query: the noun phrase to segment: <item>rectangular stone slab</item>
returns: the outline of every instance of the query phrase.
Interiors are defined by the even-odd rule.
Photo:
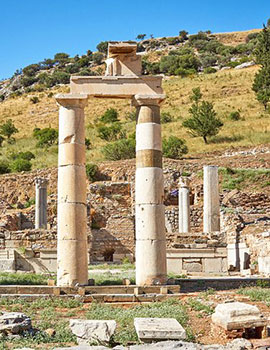
[[[134,325],[139,339],[144,342],[150,342],[154,340],[170,340],[177,339],[177,340],[186,338],[186,333],[184,329],[176,319],[172,318],[134,318]]]

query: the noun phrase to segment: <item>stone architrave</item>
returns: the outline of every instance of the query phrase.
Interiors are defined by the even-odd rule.
[[[164,284],[166,280],[167,269],[166,264],[166,247],[164,199],[164,189],[162,163],[162,147],[161,136],[160,113],[160,104],[166,95],[157,95],[153,96],[141,95],[136,95],[133,102],[137,109],[136,142],[136,169],[135,192],[136,230],[136,285],[141,285]]]
[[[35,188],[36,192],[35,197],[35,229],[47,229],[47,190],[48,180],[43,178],[36,178],[35,181]]]
[[[87,103],[87,96],[83,95],[75,95],[71,94],[65,95],[56,95],[56,100],[60,106],[59,117],[59,145],[58,168],[58,203],[57,266],[57,286],[63,286],[86,285],[88,281],[88,249],[86,227],[87,212],[86,203],[86,182],[85,159],[85,132],[84,109]]]
[[[179,232],[182,233],[186,233],[190,232],[190,192],[189,187],[190,181],[189,179],[185,177],[181,177],[179,183]]]
[[[204,172],[204,203],[203,224],[203,228],[205,233],[220,231],[220,210],[219,191],[218,170],[218,166],[204,166],[203,170]]]

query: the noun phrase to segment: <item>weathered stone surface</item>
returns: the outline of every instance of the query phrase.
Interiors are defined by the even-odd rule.
[[[9,313],[5,313],[0,316],[0,332],[6,334],[10,333],[15,334],[19,334],[32,328],[31,321],[29,317],[22,313],[16,312],[11,312]]]
[[[61,348],[63,347],[59,348],[54,348],[54,350],[106,350],[109,348],[102,346],[94,346],[84,345],[81,345],[77,346],[67,347]]]
[[[202,350],[204,346],[198,345],[200,344],[189,343],[181,341],[162,341],[164,342],[152,343],[154,344],[140,345],[135,345],[130,347],[129,349],[132,350],[172,350],[176,349],[187,350]]]
[[[134,318],[134,325],[139,339],[144,342],[148,342],[154,340],[162,340],[169,339],[167,340],[178,339],[186,339],[186,332],[176,319],[172,318]]]
[[[109,343],[111,336],[113,335],[116,328],[116,322],[113,320],[90,320],[70,319],[70,326],[72,333],[77,336],[77,341],[79,345],[86,345],[94,341],[104,343]]]
[[[212,316],[212,322],[217,325],[227,330],[235,330],[245,328],[257,327],[261,327],[266,326],[267,319],[261,314],[259,310],[256,306],[238,302],[234,302],[232,303],[228,303],[220,304],[216,307],[215,312]]]

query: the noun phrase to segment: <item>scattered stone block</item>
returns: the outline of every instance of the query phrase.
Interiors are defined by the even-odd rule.
[[[132,283],[131,282],[129,279],[125,278],[122,280],[122,284],[128,286]]]
[[[94,346],[84,345],[81,345],[77,346],[68,347],[60,348],[54,348],[54,350],[108,350],[108,348],[103,346]]]
[[[261,314],[259,310],[256,306],[238,302],[234,302],[232,303],[228,303],[220,304],[216,307],[215,312],[212,316],[212,322],[217,325],[228,331],[233,330],[263,327],[265,327],[267,323],[267,319]]]
[[[104,343],[109,343],[110,339],[114,333],[116,328],[116,322],[113,320],[90,320],[70,319],[70,326],[72,333],[77,336],[77,341],[79,345],[86,345],[91,342]]]
[[[11,312],[9,313],[3,313],[0,317],[0,332],[6,334],[14,334],[16,335],[21,333],[25,331],[28,331],[32,329],[31,320],[29,317],[22,313],[16,312]]]
[[[134,325],[139,339],[144,342],[150,342],[154,340],[173,340],[177,339],[178,340],[186,338],[186,333],[183,327],[179,323],[176,319],[170,318],[134,318]]]
[[[48,279],[47,283],[49,287],[50,286],[55,286],[55,280],[51,279]]]
[[[160,342],[149,344],[137,345],[131,346],[130,345],[129,350],[173,350],[177,349],[186,350],[200,350],[204,349],[202,345],[180,341],[162,341],[164,342]],[[218,350],[219,350],[223,349],[222,348],[221,346]]]

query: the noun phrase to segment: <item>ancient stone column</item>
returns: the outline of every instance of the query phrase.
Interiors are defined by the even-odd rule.
[[[71,94],[67,95],[57,95],[56,100],[60,106],[59,115],[59,144],[58,167],[58,233],[57,238],[58,242],[57,251],[57,286],[63,286],[86,285],[88,281],[88,263],[87,252],[88,250],[86,226],[87,213],[86,202],[86,182],[85,159],[85,133],[84,108],[87,103],[87,95],[79,94]]]
[[[162,284],[166,283],[166,241],[165,228],[164,191],[162,161],[162,147],[161,136],[160,113],[160,102],[166,97],[162,95],[146,96],[144,95],[135,95],[134,102],[137,108],[136,143],[136,170],[135,193],[136,238],[136,284],[141,286],[143,285]]]
[[[181,177],[179,183],[179,232],[182,233],[186,233],[190,232],[190,196],[189,183],[190,183],[189,179],[185,177]]]
[[[204,212],[203,216],[204,232],[211,232],[220,231],[220,214],[219,191],[218,170],[218,166],[204,166]]]
[[[47,229],[47,188],[48,180],[43,178],[36,178],[35,181],[35,187],[36,191],[35,198],[35,228],[38,229]]]

